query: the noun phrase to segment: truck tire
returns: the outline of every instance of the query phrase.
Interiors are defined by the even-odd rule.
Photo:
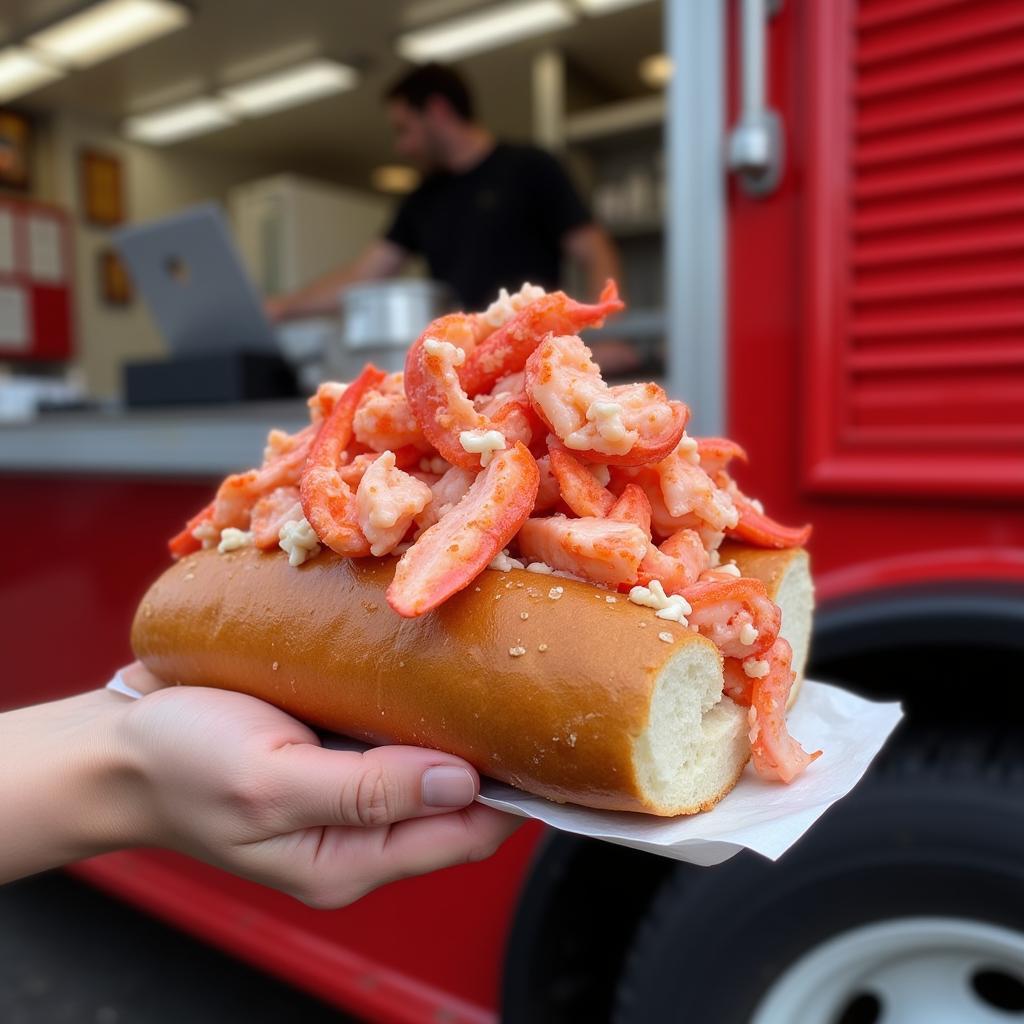
[[[931,1024],[1024,1020],[1024,751],[1017,742],[956,738],[947,733],[896,747],[860,788],[824,817],[796,847],[775,864],[748,853],[709,870],[681,866],[666,881],[637,932],[615,997],[614,1024],[796,1024],[867,1024],[926,1020]]]

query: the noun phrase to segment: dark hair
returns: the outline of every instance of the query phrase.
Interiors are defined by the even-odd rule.
[[[414,68],[400,77],[385,91],[384,98],[388,100],[400,99],[421,112],[432,97],[439,96],[446,100],[457,115],[467,122],[474,119],[474,103],[469,88],[459,73],[452,68],[436,63],[429,63]]]

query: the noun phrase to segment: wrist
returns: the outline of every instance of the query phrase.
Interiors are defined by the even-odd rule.
[[[97,690],[82,695],[84,710],[92,721],[83,721],[83,755],[81,763],[82,806],[89,809],[88,822],[81,832],[92,853],[102,853],[127,847],[144,845],[148,840],[145,792],[146,780],[141,758],[132,741],[132,731],[128,724],[136,701],[109,690]]]
[[[142,833],[143,788],[128,745],[120,739],[120,723],[131,703],[110,691],[92,691],[78,696],[0,714],[0,805],[4,812],[5,836],[0,848],[0,883],[141,841]]]
[[[69,818],[71,828],[68,840],[73,847],[71,860],[145,843],[146,834],[144,808],[145,779],[125,725],[134,702],[121,695],[105,690],[97,690],[76,696],[76,735],[68,745],[64,771],[69,791],[74,794],[74,812]]]

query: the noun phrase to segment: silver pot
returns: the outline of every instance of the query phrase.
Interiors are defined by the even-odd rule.
[[[397,370],[403,367],[406,350],[431,321],[452,307],[452,295],[447,286],[435,281],[416,279],[400,279],[355,285],[347,289],[340,298],[342,325],[340,343],[347,361],[352,363],[370,361],[384,369]]]

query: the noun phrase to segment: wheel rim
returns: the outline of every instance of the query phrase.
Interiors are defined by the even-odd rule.
[[[795,1021],[813,1021],[828,1024],[1000,1024],[1024,1021],[1024,934],[1001,927],[958,918],[906,918],[851,929],[808,951],[785,970],[764,996],[752,1018],[752,1024],[791,1024]]]

